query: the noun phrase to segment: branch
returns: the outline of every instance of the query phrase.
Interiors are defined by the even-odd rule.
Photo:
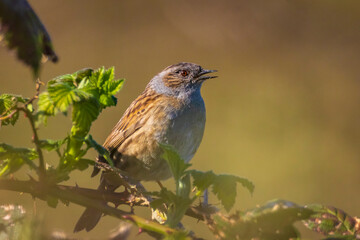
[[[33,117],[32,113],[25,107],[27,106],[19,108],[18,109],[19,111],[23,111],[28,119],[33,133],[33,141],[36,147],[36,150],[38,154],[39,158],[39,179],[42,180],[46,178],[46,173],[45,162],[42,151],[40,147],[39,139],[37,131]]]
[[[25,181],[2,179],[0,179],[0,189],[28,193],[37,198],[44,200],[46,200],[47,196],[58,198],[64,201],[68,201],[83,206],[97,209],[108,215],[115,217],[119,219],[131,222],[138,226],[140,228],[147,231],[156,233],[167,236],[177,233],[179,231],[148,220],[135,215],[113,207],[111,207],[104,203],[104,196],[109,198],[108,194],[99,194],[99,191],[95,190],[59,185],[45,185],[39,182],[33,180]],[[126,196],[118,193],[114,196]],[[190,236],[186,239],[192,239]],[[129,199],[125,199],[125,201],[129,201]],[[113,196],[109,197],[113,199]]]
[[[35,90],[36,92],[34,96],[26,102],[24,106],[20,108],[18,108],[19,111],[23,111],[26,115],[29,120],[33,134],[33,141],[36,147],[36,150],[38,154],[39,158],[39,166],[38,170],[39,174],[39,179],[43,181],[46,177],[46,173],[45,162],[42,151],[40,147],[39,139],[32,112],[28,110],[27,105],[32,104],[35,99],[38,99],[40,92],[40,86],[45,84],[38,78],[36,81],[36,86]]]

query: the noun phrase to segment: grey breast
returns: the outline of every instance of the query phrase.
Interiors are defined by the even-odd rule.
[[[203,136],[205,126],[206,116],[205,107],[204,102],[201,96],[200,96],[191,101],[179,110],[172,112],[169,116],[171,119],[171,123],[166,134],[166,143],[172,145],[176,150],[182,158],[186,162],[190,161],[194,155],[200,144]]]

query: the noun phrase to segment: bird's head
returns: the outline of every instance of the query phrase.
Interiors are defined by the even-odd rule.
[[[200,65],[192,63],[182,62],[167,67],[153,78],[150,84],[155,91],[169,95],[175,95],[194,92],[194,91],[199,90],[202,84],[205,80],[218,77],[216,76],[210,76],[206,74],[212,73],[217,71],[215,70],[209,70],[203,69]]]

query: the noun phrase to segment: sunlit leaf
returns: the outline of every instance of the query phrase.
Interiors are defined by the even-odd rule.
[[[70,105],[74,103],[75,102],[79,102],[85,99],[90,99],[91,95],[83,91],[78,89],[74,86],[71,84],[63,82],[58,82],[60,83],[56,83],[49,86],[48,89],[49,96],[56,108],[58,108],[61,112],[65,113]]]
[[[185,170],[191,166],[191,164],[185,163],[185,162],[173,148],[172,146],[160,143],[159,144],[163,151],[164,152],[162,156],[164,160],[166,160],[168,163],[171,171],[173,175],[176,182],[180,179],[180,177],[184,174]]]
[[[0,96],[0,120],[0,125],[4,126],[9,124],[14,125],[18,119],[19,115],[19,112],[15,110],[18,106],[18,103],[24,103],[28,101],[28,99],[26,99],[18,95],[8,94],[3,94],[1,95]]]
[[[72,117],[73,125],[79,128],[85,129],[83,130],[87,132],[88,132],[92,123],[98,116],[100,112],[100,108],[97,101],[93,100],[94,101],[84,101],[78,102],[73,104],[73,108]]]
[[[12,146],[8,145],[4,143],[0,143],[0,176],[7,175],[15,172],[21,168],[24,164],[28,164],[31,168],[36,168],[33,162],[31,161],[38,157],[37,153],[35,149],[27,148],[16,148]]]

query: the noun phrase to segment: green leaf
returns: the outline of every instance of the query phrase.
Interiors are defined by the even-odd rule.
[[[92,74],[93,74],[94,70],[90,68],[85,68],[83,69],[82,69],[74,73],[73,76],[75,77],[75,81],[78,83],[83,79],[89,78]]]
[[[19,115],[18,111],[16,109],[18,105],[18,103],[24,103],[28,101],[28,99],[26,99],[18,95],[8,94],[3,94],[1,95],[0,96],[0,118],[5,117],[5,119],[1,120],[0,119],[0,124],[5,126],[9,124],[14,125],[18,119]]]
[[[35,114],[36,124],[38,125],[41,123],[47,124],[47,118],[50,116],[55,116],[59,109],[55,108],[53,101],[52,101],[48,92],[44,92],[39,95],[38,105],[38,109],[36,115]]]
[[[53,140],[47,139],[43,140],[39,140],[39,144],[40,148],[46,149],[48,151],[59,150],[59,149],[64,143],[68,141],[68,138],[64,138],[66,139],[58,140]]]
[[[87,144],[89,148],[91,148],[95,149],[98,153],[99,155],[103,156],[108,163],[111,167],[114,167],[114,164],[110,157],[108,152],[102,145],[98,143],[93,139],[91,135],[88,135],[85,139],[85,143]]]
[[[97,119],[98,116],[100,112],[100,107],[95,99],[91,99],[90,101],[84,101],[78,102],[73,104],[72,119],[73,125],[82,130],[78,130],[78,131],[83,132],[87,134],[90,129],[92,122]]]
[[[35,77],[38,76],[42,55],[47,56],[52,62],[56,62],[58,59],[54,51],[50,37],[45,28],[29,4],[26,0],[17,0],[16,2],[12,0],[2,0],[0,3],[0,13],[1,27],[5,32],[5,40],[7,41],[9,49],[16,49],[18,58],[32,68]]]
[[[220,175],[218,176],[217,176],[214,182],[212,190],[213,192],[221,202],[224,207],[226,211],[230,211],[235,202],[236,194],[236,177],[231,175]]]
[[[81,100],[88,99],[92,96],[81,90],[77,89],[74,85],[64,82],[59,82],[49,86],[48,89],[49,96],[51,99],[56,108],[57,108],[63,113],[67,112],[68,107],[75,102],[80,102]]]
[[[39,157],[38,156],[37,153],[35,149],[27,148],[16,148],[11,146],[4,143],[0,143],[0,176],[7,175],[15,172],[19,169],[25,164],[29,164],[28,165],[33,168],[36,168],[35,164],[31,161]]]
[[[242,212],[243,213],[237,212],[229,216],[225,216],[220,213],[213,216],[213,221],[208,222],[210,230],[220,239],[262,239],[266,240],[275,239],[299,239],[300,235],[299,231],[292,225],[297,221],[308,219],[313,213],[313,211],[304,207],[288,201],[280,200],[274,200],[262,206]]]
[[[122,79],[118,80],[108,81],[103,89],[104,89],[105,92],[109,95],[114,95],[122,88],[124,81],[125,80]]]
[[[235,202],[236,196],[236,187],[238,182],[244,187],[252,194],[254,190],[254,184],[250,181],[248,179],[237,176],[224,174],[217,175],[211,171],[203,172],[195,170],[190,170],[188,171],[192,176],[194,180],[193,184],[199,191],[195,194],[198,196],[202,195],[204,191],[212,185],[213,186],[212,190],[213,192],[221,202],[227,211],[231,209]]]
[[[185,162],[174,149],[172,146],[165,144],[159,143],[159,144],[162,149],[164,153],[163,152],[162,158],[168,162],[171,171],[173,175],[176,182],[183,176],[187,168],[188,168],[192,165]]]
[[[216,176],[213,172],[213,171],[202,172],[197,170],[189,170],[190,173],[193,178],[194,179],[193,184],[197,189],[198,191],[196,194],[197,196],[201,196],[205,190],[209,188],[214,182],[216,178]]]
[[[110,96],[108,95],[103,94],[101,95],[99,100],[101,105],[104,106],[115,106],[116,104],[116,98],[113,98],[113,96]]]
[[[95,164],[95,161],[93,160],[82,158],[80,159],[76,162],[76,168],[80,170],[81,171],[82,171],[88,168],[90,164],[92,166],[96,165]]]
[[[355,233],[359,231],[357,224],[357,220],[353,217],[349,215],[342,210],[334,207],[317,204],[305,206],[314,212],[310,219],[304,221],[304,223],[308,228],[312,230],[323,234],[332,236],[339,235],[350,235],[354,236]]]

